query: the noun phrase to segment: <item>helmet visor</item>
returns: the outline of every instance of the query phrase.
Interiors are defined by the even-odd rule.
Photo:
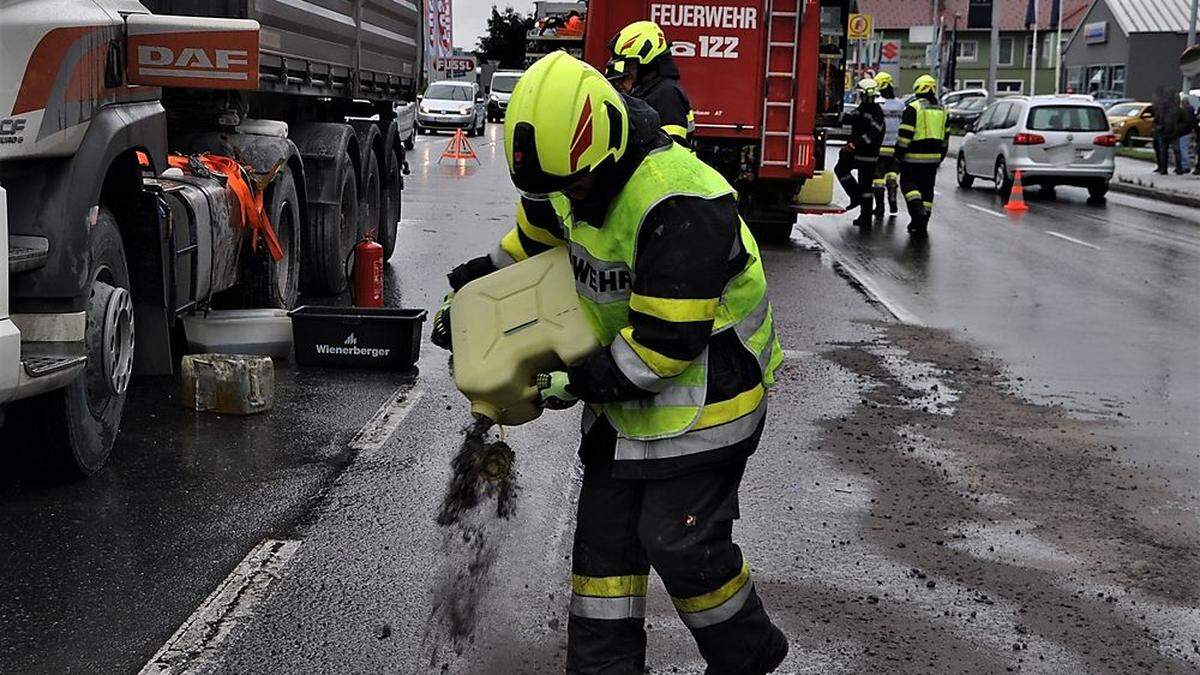
[[[521,122],[513,129],[513,145],[510,155],[510,175],[515,187],[528,198],[538,201],[548,200],[553,193],[567,192],[591,173],[590,168],[585,167],[571,174],[563,176],[551,174],[544,170],[539,159],[534,136],[534,129],[529,123]]]

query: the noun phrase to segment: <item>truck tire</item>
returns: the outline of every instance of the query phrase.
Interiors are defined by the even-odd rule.
[[[390,259],[395,249],[398,226],[402,216],[402,194],[404,183],[403,173],[404,151],[399,147],[385,149],[386,165],[384,175],[384,188],[382,197],[383,213],[378,239],[379,243],[383,246],[385,263]]]
[[[756,241],[767,244],[779,244],[789,242],[796,219],[796,213],[787,211],[776,213],[759,212],[746,219],[748,225],[755,237]]]
[[[307,289],[314,293],[333,295],[341,293],[347,287],[343,265],[347,255],[356,242],[359,205],[357,179],[349,157],[339,160],[343,165],[338,170],[326,173],[328,177],[339,176],[340,180],[334,192],[337,196],[337,203],[327,206],[313,206],[310,201],[310,224],[307,251],[303,258],[306,262],[305,276]]]
[[[87,309],[86,345],[88,360],[85,372],[62,389],[12,404],[8,412],[6,433],[13,434],[22,446],[39,453],[40,457],[31,459],[52,478],[75,479],[95,474],[105,465],[116,440],[133,366],[134,334],[133,307],[128,266],[116,219],[107,208],[101,207],[90,237],[90,294]]]
[[[253,306],[288,309],[295,307],[299,292],[301,244],[299,227],[302,220],[299,194],[291,170],[285,166],[268,189],[267,200],[267,214],[284,254],[283,260],[276,262],[265,250],[249,251],[250,267],[248,281]]]
[[[382,230],[383,214],[383,177],[378,156],[369,148],[365,148],[362,177],[359,196],[359,218],[357,228],[357,238],[355,243],[369,233],[378,241]]]

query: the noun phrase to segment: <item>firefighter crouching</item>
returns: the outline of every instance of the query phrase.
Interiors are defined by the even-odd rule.
[[[839,158],[834,168],[835,175],[850,199],[847,211],[860,206],[860,214],[853,224],[859,226],[870,226],[873,213],[873,181],[884,133],[883,111],[876,101],[877,88],[875,80],[866,77],[856,84],[855,89],[859,103],[857,108],[846,113],[845,120],[851,127],[851,137],[839,154]],[[857,179],[852,172],[857,173]]]
[[[732,522],[738,518],[738,489],[747,460],[757,447],[767,411],[767,390],[783,357],[775,331],[758,246],[737,212],[734,189],[717,173],[661,131],[657,115],[643,101],[619,94],[598,71],[562,51],[543,57],[524,74],[513,93],[505,120],[505,150],[512,180],[524,196],[515,226],[493,254],[464,264],[449,275],[455,288],[496,268],[561,245],[569,248],[574,265],[621,279],[615,287],[595,288],[580,274],[575,289],[602,347],[566,370],[538,376],[543,404],[556,408],[584,401],[581,455],[584,467],[573,550],[567,669],[571,673],[643,673],[645,664],[645,599],[650,567],[656,569],[712,673],[769,673],[787,656],[787,638],[770,620],[756,592],[747,559],[732,539]],[[435,341],[446,343],[448,316],[435,317]]]
[[[914,84],[915,97],[904,110],[899,128],[896,149],[896,155],[901,167],[900,183],[910,214],[909,232],[916,234],[926,233],[934,202],[934,188],[938,169],[947,152],[947,112],[939,103],[936,96],[936,81],[928,74],[919,77]]]
[[[895,147],[902,115],[906,105],[895,96],[894,81],[890,73],[884,71],[876,74],[874,78],[879,89],[879,103],[883,114],[884,126],[884,134],[880,150],[880,156],[876,166],[873,188],[875,199],[875,216],[882,219],[885,214],[884,198],[886,193],[888,211],[894,216],[898,211],[897,192],[899,177],[899,166],[895,156]]]
[[[606,68],[606,77],[620,92],[642,99],[659,115],[662,128],[672,139],[690,148],[695,128],[694,116],[689,98],[679,82],[680,74],[670,52],[670,45],[660,27],[652,21],[639,21],[630,24],[617,33],[609,45],[611,56]]]

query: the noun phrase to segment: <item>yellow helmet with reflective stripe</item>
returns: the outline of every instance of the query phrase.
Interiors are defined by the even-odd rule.
[[[655,23],[651,21],[638,21],[630,24],[617,33],[610,44],[610,48],[614,57],[632,59],[643,65],[648,64],[653,61],[669,49],[669,45],[661,28]]]
[[[927,74],[919,76],[914,83],[913,92],[917,94],[935,92],[937,84],[936,81],[932,76]]]
[[[516,187],[528,195],[535,196],[561,192],[609,163],[615,163],[625,154],[629,133],[628,112],[621,95],[591,66],[563,51],[558,51],[541,58],[525,71],[511,95],[504,122],[505,150],[511,177]]]
[[[893,77],[887,71],[879,71],[873,78],[880,89],[885,87],[894,85]]]

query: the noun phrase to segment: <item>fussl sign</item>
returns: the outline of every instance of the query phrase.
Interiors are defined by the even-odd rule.
[[[451,57],[447,58],[440,58],[436,60],[435,65],[437,70],[443,72],[467,72],[474,71],[476,67],[476,63],[474,59],[469,57]]]
[[[847,39],[857,41],[869,40],[873,31],[873,16],[869,14],[850,13],[847,24]]]

